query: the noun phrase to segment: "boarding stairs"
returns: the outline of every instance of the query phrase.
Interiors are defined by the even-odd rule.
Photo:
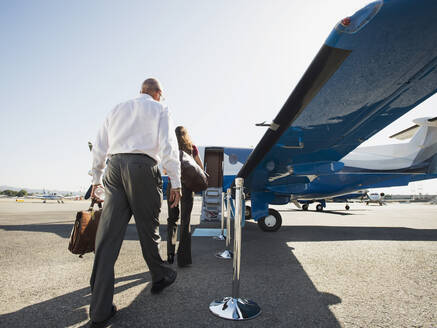
[[[203,192],[202,197],[202,203],[201,218],[200,216],[201,221],[210,221],[208,222],[216,221],[221,221],[222,199],[222,188],[210,187]]]

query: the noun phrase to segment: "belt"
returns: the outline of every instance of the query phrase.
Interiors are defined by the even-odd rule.
[[[142,153],[118,153],[116,154],[109,154],[109,156],[107,157],[111,158],[117,156],[140,156],[144,157],[144,156],[156,162],[156,159],[146,154]]]

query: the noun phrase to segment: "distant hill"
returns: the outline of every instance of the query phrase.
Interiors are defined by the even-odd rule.
[[[45,191],[47,193],[54,193],[63,195],[70,194],[76,195],[79,194],[84,194],[79,191],[58,190],[48,189],[37,189],[22,187],[16,187],[12,186],[0,185],[0,191],[7,190],[9,190],[18,191],[22,189],[26,190],[29,193],[36,193],[41,194]]]

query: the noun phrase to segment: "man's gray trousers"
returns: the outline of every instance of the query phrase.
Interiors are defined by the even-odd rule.
[[[108,162],[105,175],[103,180],[105,188],[105,200],[96,237],[96,245],[94,265],[90,283],[92,294],[90,309],[91,320],[98,322],[106,319],[111,313],[114,289],[114,266],[120,250],[128,223],[132,215],[134,216],[144,258],[152,276],[152,283],[161,280],[169,269],[165,267],[159,253],[158,245],[160,241],[159,228],[159,217],[162,200],[162,179],[159,169],[155,160],[145,155],[139,154],[118,154],[112,156]]]

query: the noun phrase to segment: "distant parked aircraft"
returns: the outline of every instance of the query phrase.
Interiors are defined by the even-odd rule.
[[[26,198],[34,199],[38,199],[43,200],[43,203],[45,203],[49,200],[53,200],[58,202],[59,203],[64,203],[63,199],[66,198],[62,195],[58,195],[57,193],[45,193],[41,194],[38,194],[30,196],[26,196]]]
[[[365,201],[366,205],[368,205],[371,203],[376,203],[380,205],[380,206],[384,205],[384,198],[385,194],[384,193],[380,193],[375,192],[371,193],[368,193],[367,196],[368,197]]]
[[[349,201],[357,199],[361,201],[366,198],[368,198],[368,190],[359,190],[355,192],[328,198],[322,198],[318,199],[308,200],[293,201],[294,204],[300,208],[305,211],[309,209],[309,205],[314,202],[320,203],[316,205],[316,211],[323,211],[324,206],[323,205],[326,201],[330,201],[338,203],[346,203],[345,208],[346,210],[350,210]],[[299,206],[296,204],[298,202]],[[302,203],[302,206],[299,204]]]

